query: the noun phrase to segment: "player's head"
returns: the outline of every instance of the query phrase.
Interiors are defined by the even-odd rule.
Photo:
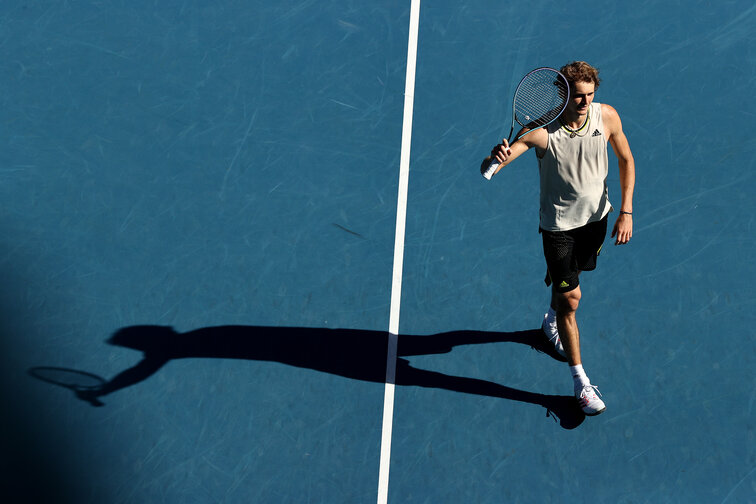
[[[575,61],[562,67],[560,71],[566,78],[570,85],[570,99],[564,112],[569,116],[577,115],[581,116],[587,113],[595,95],[595,91],[598,87],[600,82],[598,75],[598,70],[587,63],[583,61]]]
[[[594,89],[598,88],[600,83],[600,79],[598,76],[599,71],[598,69],[583,61],[574,61],[562,67],[560,71],[566,78],[571,85],[579,82],[592,83],[594,84]]]

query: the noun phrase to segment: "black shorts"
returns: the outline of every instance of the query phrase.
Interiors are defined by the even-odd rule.
[[[597,260],[607,232],[607,216],[603,219],[569,231],[550,231],[540,230],[543,240],[544,255],[547,265],[546,285],[553,285],[554,291],[563,293],[571,291],[579,285],[579,272],[592,270],[596,268]]]

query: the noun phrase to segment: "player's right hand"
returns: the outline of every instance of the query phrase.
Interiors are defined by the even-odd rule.
[[[496,160],[500,163],[505,163],[511,155],[511,150],[508,141],[505,139],[503,139],[501,144],[496,145],[491,153],[491,158]]]

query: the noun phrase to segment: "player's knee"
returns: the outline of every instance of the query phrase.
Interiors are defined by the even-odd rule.
[[[581,293],[579,287],[573,290],[565,293],[557,293],[557,311],[564,313],[574,313],[578,308],[581,297]]]

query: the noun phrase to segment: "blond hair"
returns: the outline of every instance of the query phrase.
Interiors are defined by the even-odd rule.
[[[574,61],[563,66],[560,71],[570,83],[581,82],[590,82],[594,83],[596,90],[599,86],[601,80],[598,76],[599,71],[598,69],[583,61]]]

